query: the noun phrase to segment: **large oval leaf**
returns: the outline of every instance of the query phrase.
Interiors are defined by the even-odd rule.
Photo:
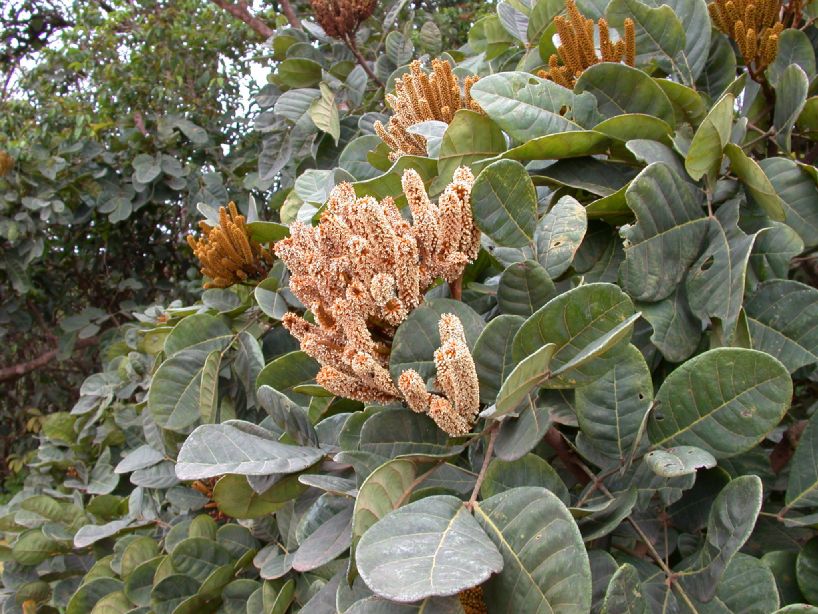
[[[501,315],[490,322],[479,336],[473,350],[473,357],[480,385],[480,399],[482,403],[489,404],[494,402],[502,384],[515,365],[512,355],[512,343],[515,335],[525,321],[521,316]]]
[[[186,439],[179,453],[176,468],[176,476],[182,480],[202,479],[229,473],[248,475],[267,475],[275,473],[293,473],[307,468],[323,457],[323,451],[317,448],[293,446],[279,442],[273,434],[253,424],[236,420],[214,425],[201,425]]]
[[[786,505],[792,508],[818,506],[818,454],[818,412],[812,416],[800,438],[798,446],[792,459],[786,494]]]
[[[537,194],[531,179],[522,164],[513,160],[499,160],[485,167],[476,178],[471,193],[471,204],[475,222],[482,232],[489,236],[498,245],[509,247],[522,247],[530,243],[533,238],[537,220]]]
[[[449,596],[482,583],[492,574],[503,569],[503,557],[460,500],[451,496],[442,495],[425,498],[400,508],[382,518],[365,533],[359,542],[356,554],[357,567],[367,586],[378,595],[399,602],[410,602],[433,596]]]
[[[633,305],[629,297],[616,286],[609,284],[590,284],[570,290],[553,299],[525,322],[516,335],[513,344],[513,356],[518,362],[550,342],[556,345],[556,350],[551,358],[550,367],[551,377],[541,384],[550,388],[575,387],[594,380],[609,370],[627,345],[632,329]]]
[[[720,348],[703,353],[683,364],[665,379],[656,397],[656,408],[649,418],[648,431],[652,443],[656,446],[691,445],[705,449],[717,458],[727,458],[750,449],[775,428],[789,407],[792,394],[792,382],[786,368],[774,358],[763,352],[737,348]]]
[[[500,550],[504,563],[503,571],[488,581],[484,588],[489,611],[499,613],[523,613],[542,614],[556,612],[563,614],[587,614],[591,604],[591,573],[587,554],[578,528],[569,511],[556,495],[543,488],[533,487],[522,487],[508,490],[479,503],[475,509],[475,517]]]
[[[656,117],[671,125],[675,125],[675,118],[672,106],[661,88],[644,72],[624,64],[607,62],[594,65],[585,70],[577,81],[574,90],[579,93],[588,91],[597,98],[600,113],[607,118],[630,113],[640,113]]]

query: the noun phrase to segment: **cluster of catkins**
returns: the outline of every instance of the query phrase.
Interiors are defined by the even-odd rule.
[[[328,36],[345,40],[354,36],[362,23],[372,15],[377,4],[377,0],[310,0],[311,7],[318,22]]]
[[[715,26],[735,40],[747,66],[753,65],[754,70],[751,75],[761,73],[774,59],[777,53],[779,36],[784,28],[779,17],[781,8],[778,0],[717,0],[707,6]]]
[[[421,177],[413,170],[404,171],[402,182],[413,220],[405,220],[391,198],[357,197],[351,184],[341,184],[333,190],[317,227],[295,222],[291,228],[291,236],[275,244],[275,253],[291,270],[290,289],[313,314],[315,324],[291,312],[284,317],[284,326],[299,340],[302,349],[322,365],[316,381],[333,394],[366,402],[389,403],[403,398],[414,410],[427,412],[444,430],[454,435],[468,432],[478,409],[479,399],[477,377],[459,319],[448,313],[440,322],[442,346],[434,358],[438,369],[437,384],[444,396],[427,393],[425,382],[417,382],[418,374],[401,376],[401,385],[395,387],[388,368],[392,339],[397,328],[422,301],[425,291],[439,278],[452,282],[460,277],[466,265],[475,258],[479,250],[479,232],[471,216],[470,197],[473,176],[469,169],[461,166],[435,205],[430,201]]]
[[[268,267],[272,264],[272,253],[252,239],[246,226],[245,217],[239,214],[234,202],[229,202],[227,209],[219,207],[219,227],[212,227],[203,221],[198,224],[204,235],[197,240],[193,235],[187,235],[187,241],[201,263],[201,273],[212,280],[204,284],[206,288],[214,287],[225,288],[250,279],[260,279],[266,276]]]
[[[566,0],[567,17],[558,15],[554,20],[560,40],[557,54],[550,55],[548,71],[539,71],[539,76],[553,81],[567,88],[572,89],[578,77],[589,67],[600,62],[624,62],[630,66],[635,66],[635,32],[633,20],[629,18],[624,20],[624,40],[612,42],[610,38],[609,25],[603,17],[598,20],[600,57],[598,56],[594,40],[594,21],[584,17],[579,11],[574,0]]]
[[[481,112],[479,105],[471,99],[470,90],[479,77],[474,76],[465,78],[462,93],[458,78],[453,74],[451,66],[447,61],[435,58],[432,62],[432,71],[428,74],[423,70],[419,61],[415,60],[410,65],[410,71],[395,82],[395,94],[386,94],[386,101],[394,113],[385,127],[380,121],[375,123],[375,131],[391,150],[390,159],[394,160],[403,155],[426,155],[426,140],[421,136],[410,133],[407,129],[413,125],[424,121],[435,120],[449,124],[458,110],[467,109]]]

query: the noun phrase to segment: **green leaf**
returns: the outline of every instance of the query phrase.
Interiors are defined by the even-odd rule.
[[[353,508],[351,502],[347,507],[338,512],[313,532],[301,543],[292,560],[292,568],[299,573],[313,570],[333,560],[349,548],[351,543],[351,527]]]
[[[489,465],[480,492],[481,498],[486,499],[516,487],[542,487],[554,494],[565,504],[569,502],[570,496],[566,487],[559,475],[547,461],[537,455],[529,453],[514,461],[506,461],[499,459],[493,459]]]
[[[470,94],[490,118],[514,139],[521,142],[546,135],[581,130],[580,121],[574,115],[588,116],[590,110],[595,110],[595,100],[589,95],[579,97],[569,90],[552,82],[524,72],[502,72],[481,78],[470,90]],[[557,13],[563,9],[561,4]],[[547,0],[539,4],[546,4]]]
[[[761,207],[770,218],[777,221],[784,221],[786,216],[783,203],[772,184],[756,161],[747,156],[737,145],[729,144],[725,147],[725,152],[731,162],[731,169],[741,181],[750,197]]]
[[[801,550],[798,556],[796,564],[796,575],[799,588],[807,601],[814,604],[818,604],[818,538],[812,538]]]
[[[645,415],[649,409],[653,398],[653,388],[650,371],[644,358],[636,347],[629,345],[610,370],[597,380],[575,391],[575,408],[580,429],[595,449],[604,455],[624,461],[632,450]]]
[[[514,40],[502,25],[497,15],[489,15],[476,21],[469,31],[468,36],[469,47],[476,53],[486,53],[486,59],[490,60],[496,57],[506,50]]]
[[[587,219],[585,209],[577,200],[569,196],[564,196],[553,206],[537,225],[534,237],[539,262],[545,269],[550,279],[556,279],[570,267],[575,255],[581,244],[587,230]]]
[[[171,553],[171,560],[175,571],[198,580],[201,582],[216,569],[231,562],[230,552],[212,540],[204,537],[190,537],[178,543]]]
[[[338,108],[335,102],[335,97],[333,93],[325,83],[319,83],[321,97],[312,102],[309,109],[309,115],[317,128],[331,135],[337,147],[340,136],[340,120]]]
[[[414,46],[410,38],[405,37],[403,34],[397,31],[392,31],[387,36],[385,42],[385,51],[388,58],[398,67],[408,64],[411,59],[414,52]]]
[[[147,154],[140,154],[135,157],[132,163],[135,172],[134,177],[139,183],[146,184],[150,184],[162,173],[160,156],[154,157]]]
[[[266,385],[284,394],[296,403],[307,405],[307,397],[292,391],[294,387],[313,381],[321,365],[302,351],[294,351],[274,359],[263,368],[256,379],[256,388]]]
[[[764,351],[781,361],[791,373],[802,367],[812,365],[818,361],[818,289],[790,280],[772,280],[761,284],[749,298],[745,306],[753,348]]]
[[[218,388],[219,372],[221,365],[221,351],[213,351],[207,357],[203,366],[202,371],[199,393],[199,410],[202,423],[212,423],[216,421],[216,414],[218,407]]]
[[[481,402],[488,405],[494,403],[501,386],[516,364],[512,356],[512,343],[515,335],[525,320],[521,316],[501,315],[490,321],[478,338],[472,353],[480,386],[480,396]]]
[[[694,473],[698,470],[711,468],[716,466],[716,460],[709,452],[693,446],[681,446],[659,450],[654,450],[645,455],[644,460],[654,473],[662,477],[672,478]]]
[[[560,14],[565,8],[564,3],[559,0],[537,0],[533,5],[530,13],[527,33],[529,42],[536,44],[543,35],[548,27],[552,24],[554,17]]]
[[[658,162],[648,166],[633,180],[626,192],[627,204],[636,216],[636,223],[621,229],[620,233],[626,241],[625,250],[625,261],[620,270],[623,287],[634,300],[656,302],[670,295],[697,257],[707,229],[707,219],[703,216],[701,195],[694,190],[693,186],[679,176],[666,164]]]
[[[124,580],[124,591],[129,600],[138,606],[147,607],[150,603],[150,596],[156,571],[160,564],[165,560],[165,556],[159,556],[144,562],[134,569]]]
[[[71,597],[65,610],[66,614],[86,614],[92,611],[94,607],[101,599],[110,594],[122,590],[123,583],[115,578],[104,578],[97,578],[82,584]]]
[[[625,142],[636,139],[646,139],[658,141],[667,141],[668,137],[672,132],[671,126],[664,121],[649,115],[632,113],[634,114],[619,115],[609,118],[599,123],[593,129],[619,141]]]
[[[251,238],[261,244],[272,243],[285,238],[289,236],[289,227],[285,225],[274,222],[262,221],[255,221],[245,224],[248,230]]]
[[[505,137],[499,127],[489,118],[476,112],[462,109],[457,112],[443,136],[440,148],[438,162],[438,173],[443,181],[448,181],[459,166],[469,166],[475,174],[479,173],[482,167],[481,161],[505,151],[506,147]]]
[[[539,444],[551,425],[551,412],[568,411],[562,391],[541,391],[536,398],[529,397],[529,402],[520,409],[518,417],[502,420],[495,444],[495,453],[498,458],[508,461],[517,460],[535,448]]]
[[[698,127],[709,111],[700,94],[690,87],[662,78],[656,78],[656,82],[662,89],[670,101],[674,108],[677,123],[687,123],[694,127]],[[696,0],[693,5],[704,5],[700,0]],[[705,20],[710,21],[705,8]],[[711,28],[708,22],[707,29]]]
[[[512,264],[502,273],[497,293],[498,307],[503,314],[515,315],[529,317],[555,295],[556,290],[552,281],[545,269],[538,262],[531,260]]]
[[[195,314],[183,318],[173,329],[165,340],[164,350],[169,358],[186,349],[188,353],[197,352],[207,355],[214,350],[222,350],[226,348],[233,336],[221,317],[214,316],[207,314]]]
[[[161,364],[152,378],[147,400],[147,405],[153,418],[161,428],[184,433],[199,420],[202,373],[208,356],[197,349],[182,350]]]
[[[396,409],[376,413],[365,422],[361,430],[359,446],[361,451],[368,452],[386,460],[401,455],[414,454],[445,457],[458,453],[458,448],[448,445],[448,436],[426,415],[402,409]]]
[[[806,103],[809,87],[809,80],[803,69],[796,64],[791,64],[782,73],[776,85],[776,101],[773,120],[773,127],[775,131],[775,141],[785,152],[790,153],[791,149],[791,137],[795,122],[801,113]]]
[[[399,327],[394,337],[390,357],[390,372],[396,380],[405,369],[415,369],[422,377],[427,379],[435,374],[434,353],[441,345],[438,326],[441,315],[451,313],[457,316],[463,325],[467,343],[470,349],[474,347],[475,342],[485,326],[485,322],[480,316],[464,303],[449,299],[434,299],[426,301],[419,307],[411,312],[409,316]]]
[[[632,113],[640,113],[658,118],[673,126],[675,122],[675,116],[670,101],[654,80],[642,71],[620,63],[600,63],[585,69],[577,81],[573,91],[580,93],[588,91],[597,98],[600,113],[606,118]]]
[[[692,445],[705,449],[717,458],[727,458],[750,449],[775,428],[789,407],[792,394],[792,382],[785,367],[773,357],[759,351],[736,348],[719,348],[701,354],[681,365],[666,378],[656,396],[657,407],[651,415],[648,426],[649,437],[655,446],[676,445]]]
[[[174,573],[157,581],[151,593],[151,605],[152,611],[156,614],[173,614],[180,605],[190,597],[195,595],[199,587],[199,583],[193,578],[184,574]]]
[[[730,141],[735,97],[728,92],[717,101],[713,106],[696,131],[685,158],[685,167],[688,173],[694,180],[698,180],[707,174],[708,182],[713,182],[721,164],[724,148]]]
[[[532,139],[501,154],[500,158],[521,161],[560,159],[583,157],[606,152],[610,143],[610,138],[602,133],[591,130],[584,130],[552,134]]]
[[[492,577],[484,587],[486,601],[489,611],[523,612],[559,612],[563,614],[587,614],[591,604],[591,574],[587,555],[579,529],[565,506],[556,495],[543,488],[525,487],[511,489],[478,503],[475,507],[476,519],[500,550],[504,564],[502,572]]]
[[[281,83],[290,88],[297,88],[312,87],[316,85],[321,81],[322,71],[321,65],[314,61],[309,59],[295,58],[289,58],[282,61],[278,66],[276,76]]]
[[[275,279],[269,278],[264,280],[254,288],[254,295],[256,302],[265,315],[280,321],[289,310],[289,308],[283,295],[279,290],[279,282]]]
[[[530,243],[533,238],[537,222],[537,197],[535,188],[524,167],[518,162],[510,160],[499,160],[485,167],[476,178],[471,193],[471,204],[475,222],[480,229],[499,245],[509,247],[522,247]]]
[[[815,181],[806,170],[807,168],[789,159],[781,157],[771,157],[759,161],[760,167],[771,183],[774,191],[780,198],[785,211],[785,222],[803,239],[805,247],[809,248],[818,246],[818,208],[813,205],[818,197],[818,188]]]
[[[683,52],[686,39],[682,22],[670,6],[664,5],[654,8],[637,0],[613,0],[606,9],[606,15],[610,25],[617,28],[620,32],[624,32],[624,20],[629,18],[634,22],[635,34],[636,65],[644,65],[653,60],[657,60],[662,70],[679,78],[686,84],[691,85],[695,80]]]
[[[653,330],[650,340],[668,361],[678,363],[687,359],[697,350],[701,336],[701,320],[693,314],[688,303],[686,291],[684,285],[679,285],[670,296],[658,302],[637,304],[644,318],[651,326]]]
[[[710,318],[718,318],[721,322],[724,337],[728,342],[732,340],[742,306],[746,282],[746,273],[751,251],[756,235],[746,235],[737,226],[739,214],[738,201],[734,201],[723,204],[719,209],[715,218],[709,220],[707,243],[705,250],[691,268],[686,281],[687,298],[692,312],[703,320]]]
[[[649,611],[637,569],[626,562],[615,572],[610,581],[607,588],[601,612],[605,614],[618,614],[624,612],[635,614],[645,614]]]
[[[241,475],[225,475],[219,479],[214,488],[212,498],[222,513],[233,518],[242,519],[251,519],[260,518],[278,510],[285,501],[297,497],[305,488],[297,482],[297,476],[288,476],[277,481],[272,487],[261,493],[255,491],[250,485],[245,477]]]
[[[551,376],[550,366],[551,360],[557,348],[556,344],[548,343],[524,358],[518,363],[503,383],[498,394],[494,410],[490,414],[491,418],[496,419],[516,411],[534,388],[546,382]]]
[[[441,495],[426,498],[402,507],[388,514],[372,526],[361,538],[356,553],[357,567],[367,586],[377,595],[399,602],[409,602],[433,596],[449,596],[482,583],[493,573],[499,572],[503,567],[503,559],[495,546],[464,506],[462,501],[452,496]]]
[[[272,433],[250,423],[237,420],[231,420],[220,424],[198,426],[185,441],[179,453],[176,468],[177,477],[182,480],[202,479],[228,473],[235,473],[243,475],[267,475],[275,473],[294,473],[310,467],[323,456],[323,452],[317,448],[292,446],[278,442]]]
[[[583,539],[587,543],[610,534],[631,514],[637,502],[639,493],[636,487],[633,486],[616,494],[613,499],[609,499],[587,508],[571,508],[572,515],[579,518],[578,523]]]
[[[731,560],[751,535],[761,508],[762,496],[762,484],[759,477],[748,475],[734,479],[725,486],[714,501],[709,516],[707,528],[706,541],[699,552],[688,562],[684,571],[680,572],[682,586],[700,601],[709,601],[715,595],[719,581]]]
[[[810,507],[818,506],[818,458],[815,453],[818,448],[818,412],[812,416],[803,432],[791,461],[785,501],[786,505],[791,508]]]
[[[403,206],[406,200],[401,183],[401,179],[404,169],[411,168],[418,172],[427,186],[437,174],[437,161],[426,157],[410,156],[401,156],[386,172],[370,179],[354,182],[353,186],[358,196],[371,196],[377,199],[381,199],[392,196],[398,206]]]
[[[778,48],[775,59],[766,71],[770,83],[778,90],[780,79],[789,67],[795,65],[801,68],[810,80],[815,76],[816,68],[816,58],[810,38],[805,32],[795,28],[787,28],[779,35]]]
[[[513,356],[518,362],[551,342],[557,347],[550,364],[551,377],[543,383],[548,388],[571,388],[591,382],[605,373],[617,362],[628,343],[632,329],[633,317],[633,303],[617,286],[609,284],[588,284],[568,291],[553,299],[525,322],[516,335],[513,344]]]
[[[41,529],[38,528],[29,530],[24,532],[17,538],[12,547],[12,556],[17,563],[27,566],[33,566],[39,564],[48,558],[60,552],[61,548],[57,541],[45,535]]]

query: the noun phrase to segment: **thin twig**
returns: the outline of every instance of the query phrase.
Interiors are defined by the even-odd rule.
[[[482,434],[489,433],[489,439],[484,454],[483,462],[471,495],[466,505],[467,509],[472,510],[476,503],[480,488],[485,478],[486,473],[493,454],[494,445],[500,422],[494,421]]]
[[[367,74],[379,87],[384,88],[384,84],[383,83],[372,70],[366,60],[359,51],[353,38],[348,34],[344,34],[343,40],[356,59],[359,65],[361,65]]]

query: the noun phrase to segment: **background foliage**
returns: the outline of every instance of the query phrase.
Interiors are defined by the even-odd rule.
[[[818,605],[818,421],[816,414],[818,192],[815,4],[787,5],[777,57],[762,75],[749,73],[734,43],[712,25],[704,0],[577,2],[582,14],[620,27],[628,17],[636,23],[636,67],[602,62],[584,71],[571,91],[535,75],[555,51],[553,18],[564,9],[562,2],[505,0],[496,5],[383,3],[358,31],[352,45],[324,36],[308,5],[260,6],[214,2],[13,3],[3,12],[5,84],[0,147],[14,163],[0,180],[1,324],[4,336],[4,432],[38,431],[37,451],[4,451],[23,482],[0,510],[2,612],[462,612],[461,591],[481,584],[488,612],[810,612]],[[475,171],[472,210],[484,237],[482,254],[466,271],[458,312],[469,323],[484,412],[472,435],[450,439],[426,417],[398,406],[370,406],[331,396],[313,382],[318,367],[279,324],[287,310],[303,310],[289,291],[281,262],[260,285],[205,290],[182,240],[194,222],[233,198],[264,241],[282,237],[289,222],[313,220],[335,184],[350,180],[358,194],[400,197],[400,173],[413,167],[437,195],[462,163]],[[460,110],[450,124],[426,126],[428,156],[405,156],[393,164],[372,126],[388,117],[383,97],[412,59],[440,56],[452,62],[458,75],[480,74],[471,94],[485,114]],[[439,303],[426,302],[404,326],[391,366],[432,359],[423,334],[434,338]],[[449,287],[442,283],[426,298],[449,299]],[[261,65],[264,84],[247,76]],[[103,369],[85,378],[96,359]]]

